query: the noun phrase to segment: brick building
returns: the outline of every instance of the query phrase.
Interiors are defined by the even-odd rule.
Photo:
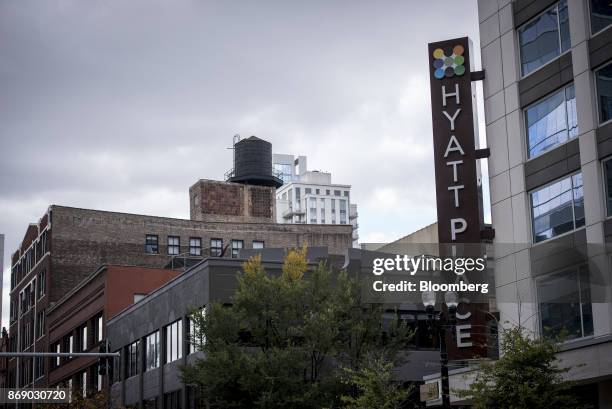
[[[11,351],[35,352],[49,349],[47,310],[103,264],[130,265],[155,268],[173,267],[191,264],[208,256],[237,257],[242,248],[292,247],[305,245],[328,247],[331,253],[341,254],[351,247],[351,227],[347,225],[281,225],[274,222],[274,187],[253,186],[235,183],[200,180],[190,190],[191,220],[83,209],[52,205],[38,222],[29,226],[18,250],[12,254],[11,271],[9,346]],[[8,364],[9,385],[26,386],[46,386],[49,374],[42,360],[32,363],[12,357]]]
[[[176,270],[114,265],[101,267],[48,309],[47,315],[49,344],[51,352],[98,352],[100,342],[106,339],[106,323],[109,319],[167,282],[178,276],[180,272]],[[48,369],[46,380],[47,386],[66,385],[74,386],[76,390],[88,393],[102,391],[105,386],[105,378],[98,374],[98,358],[76,357],[71,359],[50,358],[46,360]]]

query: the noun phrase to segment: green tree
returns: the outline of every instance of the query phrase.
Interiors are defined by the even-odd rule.
[[[475,380],[466,391],[456,391],[462,397],[472,397],[475,408],[480,409],[492,408],[501,409],[523,409],[528,408],[551,409],[577,409],[590,407],[583,404],[572,394],[571,390],[573,383],[564,379],[563,375],[572,368],[560,367],[556,355],[558,351],[558,343],[546,338],[533,338],[527,335],[521,327],[514,327],[504,331],[501,343],[502,356],[496,361],[482,365],[476,376]]]
[[[362,391],[346,380],[344,370],[349,369],[357,371],[368,365],[368,357],[375,353],[385,362],[393,366],[406,358],[401,351],[413,333],[397,320],[383,327],[384,308],[379,304],[363,304],[358,283],[344,272],[334,273],[324,263],[307,273],[306,248],[289,252],[280,275],[271,275],[264,270],[260,257],[252,258],[243,265],[243,271],[237,276],[237,289],[233,297],[231,306],[213,303],[207,307],[205,313],[193,311],[194,328],[191,341],[205,354],[205,358],[182,368],[181,375],[184,383],[196,387],[211,409],[220,408],[334,408],[343,406],[340,396],[355,396]]]
[[[346,405],[347,409],[398,409],[404,406],[412,388],[404,388],[394,378],[393,373],[394,365],[383,357],[378,356],[374,356],[367,360],[367,364],[358,369],[345,368],[347,378],[345,383],[357,389],[358,393],[353,396],[349,395],[342,396],[342,400]]]

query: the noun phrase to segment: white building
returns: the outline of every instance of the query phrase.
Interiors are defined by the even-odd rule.
[[[340,184],[332,184],[331,173],[318,171],[308,171],[307,166],[307,158],[303,156],[294,157],[293,155],[279,154],[273,154],[273,165],[276,175],[283,180],[284,184],[276,192],[276,199],[277,219],[278,223],[329,224],[351,224],[353,228],[353,245],[358,246],[357,204],[351,203],[350,185]]]

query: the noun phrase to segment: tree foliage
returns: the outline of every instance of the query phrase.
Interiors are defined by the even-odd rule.
[[[384,327],[382,304],[362,304],[358,283],[344,272],[332,272],[324,263],[308,272],[305,249],[289,251],[280,275],[269,274],[264,270],[259,255],[247,261],[237,279],[237,287],[231,306],[214,303],[207,306],[205,313],[193,312],[194,328],[192,340],[204,354],[205,358],[183,368],[181,374],[184,382],[197,388],[210,408],[236,409],[241,408],[330,408],[343,407],[341,396],[357,396],[363,388],[346,377],[346,370],[359,371],[369,364],[370,357],[377,355],[380,364],[393,366],[405,358],[401,351],[413,333],[397,320]],[[392,382],[391,377],[379,368],[373,369],[384,374],[382,382]],[[355,381],[359,379],[358,372],[349,372]]]
[[[564,379],[563,375],[572,368],[560,367],[556,355],[558,351],[557,343],[546,338],[530,338],[521,327],[514,327],[504,331],[501,344],[502,355],[497,361],[483,365],[477,374],[475,380],[466,391],[458,391],[459,395],[472,398],[475,408],[480,409],[492,408],[501,409],[521,409],[528,408],[551,409],[577,409],[590,407],[583,404],[572,394],[571,390],[573,383]]]

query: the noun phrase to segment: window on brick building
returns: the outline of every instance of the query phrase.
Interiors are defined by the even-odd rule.
[[[89,347],[88,338],[88,328],[87,324],[85,324],[79,328],[79,343],[81,351],[87,351]]]
[[[36,323],[36,333],[35,335],[36,339],[37,339],[44,335],[45,331],[45,316],[46,311],[44,309],[41,311],[37,312]]]
[[[223,239],[213,238],[210,241],[210,256],[213,257],[220,257],[222,253],[223,247]]]
[[[44,357],[36,357],[35,360],[35,379],[43,378],[44,374]]]
[[[168,254],[171,255],[176,255],[180,254],[180,237],[176,236],[168,236]]]
[[[159,239],[157,235],[146,235],[145,248],[145,252],[151,254],[157,254],[159,251]]]
[[[39,299],[45,295],[46,291],[46,271],[43,271],[39,273],[37,281],[37,298]]]
[[[194,237],[190,238],[189,247],[189,254],[192,256],[201,256],[201,238],[197,238]]]
[[[265,245],[264,241],[256,240],[254,240],[253,243],[253,249],[262,249],[266,246]]]
[[[93,341],[95,342],[99,342],[103,340],[103,316],[101,313],[95,317],[92,322],[93,334]]]
[[[232,250],[232,258],[237,258],[241,249],[244,247],[244,244],[242,240],[232,240],[232,246],[231,244]]]

